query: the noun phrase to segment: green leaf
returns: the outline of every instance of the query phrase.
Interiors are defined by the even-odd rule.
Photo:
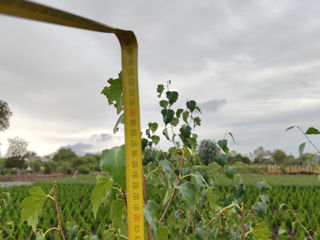
[[[151,121],[148,125],[150,129],[152,132],[153,134],[158,128],[158,123],[154,122],[152,123]]]
[[[187,181],[185,182],[179,186],[177,188],[181,194],[184,201],[186,205],[186,207],[193,209],[194,209],[195,205],[195,195],[196,191],[194,185],[191,183]]]
[[[310,127],[306,132],[306,134],[310,135],[313,134],[319,135],[320,133],[320,131],[317,129],[313,127]]]
[[[177,109],[176,113],[176,117],[179,118],[180,118],[181,115],[184,110],[180,108],[178,109]]]
[[[285,230],[281,228],[279,228],[278,232],[278,236],[283,234],[286,233],[286,230]]]
[[[178,92],[174,91],[167,91],[166,94],[167,99],[169,100],[169,104],[171,105],[177,101],[179,95]]]
[[[295,126],[291,126],[289,127],[284,131],[288,131],[294,128],[295,128]]]
[[[193,177],[194,177],[197,187],[200,188],[206,186],[207,186],[207,184],[205,180],[201,174],[199,173],[194,173],[190,175]]]
[[[172,120],[174,116],[174,111],[171,109],[165,109],[161,110],[161,113],[163,117],[163,121],[165,124],[165,125],[169,124]]]
[[[43,206],[46,201],[49,198],[38,185],[37,187],[32,187],[29,191],[30,196],[26,197],[20,204],[19,207],[22,209],[21,214],[21,220],[22,222],[26,220],[28,224],[28,225],[32,226],[33,230],[36,231],[36,227],[38,223],[38,219],[41,215]]]
[[[158,240],[168,240],[168,228],[164,226],[159,226],[157,229]]]
[[[184,111],[183,114],[183,120],[187,125],[188,123],[189,112],[188,111]]]
[[[234,167],[228,166],[224,168],[224,172],[228,178],[233,179],[235,174],[236,174],[236,169]]]
[[[160,139],[160,137],[156,135],[153,135],[151,138],[154,144],[157,145],[159,143]]]
[[[117,183],[121,188],[125,189],[126,187],[126,180],[125,173],[126,175],[125,164],[125,146],[123,145],[120,147],[114,147],[109,150],[104,150],[101,156],[100,165],[103,171],[107,171],[113,179],[115,183]]]
[[[144,216],[146,220],[147,220],[150,225],[151,229],[155,231],[156,230],[156,226],[158,221],[156,216],[159,211],[159,207],[157,203],[153,201],[149,200],[148,200],[147,204],[144,207]]]
[[[195,110],[196,106],[196,102],[193,100],[189,100],[191,101],[187,101],[186,104],[187,108],[191,111],[189,112],[193,112]]]
[[[206,193],[206,197],[208,201],[210,208],[214,209],[216,205],[216,195],[213,190],[212,188],[209,188]]]
[[[159,104],[162,108],[166,109],[169,104],[168,101],[164,100],[161,100],[159,103]]]
[[[287,204],[281,203],[279,206],[279,210],[280,210],[285,207],[287,207]]]
[[[123,108],[123,104],[122,97],[123,94],[122,89],[122,73],[119,73],[118,78],[116,79],[109,78],[108,82],[110,85],[109,87],[105,87],[102,91],[101,93],[107,97],[109,105],[114,104],[116,104],[115,105],[117,109],[117,114],[119,114]]]
[[[68,232],[68,238],[71,239],[79,239],[77,238],[79,231],[79,226],[76,224],[72,222],[68,221],[66,224],[67,234]]]
[[[255,240],[267,240],[271,239],[272,233],[270,232],[268,224],[265,222],[263,222],[257,225],[253,228],[253,235]]]
[[[230,152],[229,151],[229,149],[227,145],[227,139],[221,139],[223,140],[219,140],[218,143],[219,147],[226,153]]]
[[[170,179],[173,177],[174,173],[173,169],[172,169],[169,161],[165,159],[165,160],[160,161],[160,166],[161,166],[163,171],[167,174]]]
[[[115,134],[119,129],[119,127],[118,127],[120,123],[124,124],[124,114],[121,114],[118,119],[113,129],[113,133]]]
[[[164,85],[160,84],[157,86],[157,89],[158,97],[162,97],[161,96],[164,90]]]
[[[112,240],[116,239],[115,234],[114,235],[115,230],[113,229],[109,229],[104,231],[102,236],[102,240]]]
[[[124,234],[127,232],[125,220],[125,212],[126,208],[125,205],[125,201],[122,199],[116,199],[111,206],[110,219],[111,217],[112,224],[115,229],[120,229],[123,234]]]
[[[304,142],[305,143],[301,143],[299,146],[299,156],[302,157],[305,147],[306,143]]]
[[[235,139],[232,133],[230,132],[229,131],[228,135],[231,136],[232,140],[233,140],[234,143],[235,141]]]
[[[146,134],[148,138],[151,138],[150,129],[146,129]]]
[[[170,141],[169,134],[168,135],[168,130],[166,127],[163,131],[163,135],[167,138],[166,139]]]
[[[179,123],[179,119],[177,118],[173,118],[171,122],[171,123],[174,127],[178,125]]]
[[[192,130],[190,126],[186,125],[184,125],[179,129],[180,133],[179,135],[182,141],[185,145],[189,145],[187,141],[189,139],[190,139],[191,134],[191,130]]]
[[[196,109],[200,114],[202,113],[200,107],[196,106],[195,110]]]
[[[97,182],[92,192],[90,197],[92,205],[92,211],[95,219],[96,219],[98,210],[102,199],[105,198],[109,191],[111,190],[112,186],[112,182],[107,177],[103,176],[96,176]]]
[[[268,182],[262,181],[258,181],[256,184],[259,190],[268,189],[269,187],[270,186],[266,183]]]
[[[262,196],[261,194],[261,201],[267,203],[270,201],[268,195],[263,194]]]
[[[195,117],[194,120],[195,127],[196,126],[200,126],[201,124],[201,119],[199,117]]]
[[[255,209],[255,214],[260,217],[263,218],[264,218],[267,213],[267,206],[265,202],[258,202],[257,204],[256,202]]]
[[[142,151],[144,151],[144,150],[148,145],[148,139],[144,138],[142,138],[141,141],[142,147]]]
[[[191,134],[191,130],[192,130],[190,126],[186,125],[184,125],[179,129],[181,136],[182,134],[183,138],[188,139],[186,138],[190,138]]]

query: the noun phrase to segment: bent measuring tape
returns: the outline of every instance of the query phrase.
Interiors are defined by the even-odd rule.
[[[142,163],[141,159],[142,153],[141,149],[140,128],[140,117],[138,91],[137,54],[137,42],[133,32],[110,27],[94,21],[63,11],[23,0],[0,0],[0,13],[39,21],[57,24],[77,28],[95,31],[115,34],[120,42],[122,55],[122,79],[124,106],[125,134],[126,173],[127,199],[128,221],[128,232],[130,240],[144,240],[143,196],[142,175]]]

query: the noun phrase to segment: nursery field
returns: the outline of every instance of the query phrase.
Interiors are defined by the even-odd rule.
[[[243,175],[244,183],[247,183],[246,191],[241,199],[244,203],[246,208],[249,209],[254,205],[259,194],[258,188],[254,186],[256,181],[265,180],[271,186],[267,193],[269,200],[267,207],[266,221],[272,233],[272,239],[304,239],[306,235],[305,231],[298,221],[300,221],[305,227],[313,235],[314,239],[319,239],[315,233],[320,231],[320,207],[319,203],[320,187],[318,183],[317,176],[273,176]],[[57,191],[57,195],[61,210],[61,218],[65,232],[69,234],[67,239],[78,239],[76,238],[69,238],[73,231],[82,231],[79,235],[80,239],[102,239],[106,224],[110,222],[110,205],[108,204],[101,206],[96,221],[91,210],[90,194],[94,187],[94,176],[81,176],[78,178],[67,178],[58,181]],[[5,229],[2,229],[2,239],[28,239],[32,229],[25,223],[20,223],[20,213],[19,204],[28,194],[28,190],[31,186],[14,186],[14,187],[2,189],[2,191],[9,192],[11,197],[6,210],[1,212],[1,224],[7,221],[12,221],[12,223],[7,231],[12,231],[12,236],[8,237]],[[228,205],[229,200],[227,196],[232,189],[232,183],[226,178],[221,176],[217,181],[213,189],[216,196],[218,196],[215,201],[222,205]],[[53,202],[47,202],[40,217],[38,227],[42,229],[48,229],[58,225],[56,214]],[[35,185],[41,186],[44,191],[48,192],[52,186],[50,181],[35,182]],[[46,235],[46,239],[61,239],[57,231],[53,231]],[[278,209],[283,203],[287,204],[288,208]],[[192,238],[193,239],[201,239],[201,236]],[[293,214],[289,209],[293,209]],[[91,237],[85,238],[86,235]],[[282,234],[278,237],[278,233]],[[95,238],[91,238],[94,234]]]

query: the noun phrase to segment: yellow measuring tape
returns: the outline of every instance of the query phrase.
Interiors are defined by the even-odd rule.
[[[138,91],[137,54],[137,42],[133,32],[114,28],[105,25],[70,13],[52,8],[42,5],[22,0],[0,0],[0,13],[39,21],[57,24],[77,28],[108,33],[114,33],[120,42],[122,55],[122,81],[124,100],[125,135],[126,171],[127,200],[128,220],[128,231],[130,240],[144,240],[144,234],[143,197],[142,172],[140,126],[140,117]]]

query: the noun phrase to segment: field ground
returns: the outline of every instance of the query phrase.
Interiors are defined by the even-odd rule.
[[[259,193],[255,185],[257,181],[265,180],[271,187],[268,193],[270,200],[268,207],[268,212],[267,221],[273,234],[272,239],[281,239],[299,240],[305,237],[304,230],[298,225],[295,217],[290,212],[278,209],[281,203],[286,203],[293,209],[306,228],[315,232],[320,232],[320,207],[319,203],[320,189],[320,183],[316,175],[309,176],[301,175],[264,175],[242,174],[243,182],[247,185],[247,190],[243,198],[246,208],[249,209],[254,205]],[[108,211],[101,208],[98,214],[98,221],[94,220],[91,210],[91,205],[89,197],[95,182],[95,175],[82,175],[75,177],[57,178],[58,188],[58,198],[62,211],[63,222],[74,221],[86,232],[92,232],[101,236],[104,226],[103,222],[107,221]],[[26,224],[19,225],[20,220],[20,210],[18,206],[22,199],[27,196],[30,186],[15,186],[5,190],[11,192],[12,200],[7,211],[1,214],[2,219],[10,219],[14,221],[15,225],[15,239],[27,239],[31,230]],[[45,216],[40,218],[40,227],[44,229],[57,225],[53,204],[49,201],[44,210]],[[230,193],[232,181],[222,176],[215,179],[216,189],[218,194],[222,195]],[[54,180],[52,179],[39,179],[34,182],[35,185],[40,185],[45,191],[49,191]],[[286,238],[279,238],[277,235],[280,228],[286,230],[288,234]],[[60,239],[57,233],[53,233],[45,239]],[[320,239],[314,234],[315,239]]]

